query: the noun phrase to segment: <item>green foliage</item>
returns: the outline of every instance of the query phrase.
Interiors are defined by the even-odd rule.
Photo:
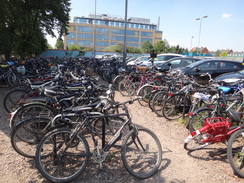
[[[147,41],[145,41],[141,46],[141,48],[142,52],[147,53],[149,53],[153,48],[153,46],[151,42]]]
[[[225,51],[221,53],[221,56],[227,56],[227,52]]]
[[[62,38],[59,37],[56,42],[55,47],[57,49],[64,49],[64,44]]]
[[[43,51],[43,50],[47,49],[47,41],[45,38],[46,33],[55,37],[54,30],[57,30],[59,37],[67,33],[67,27],[69,19],[70,5],[70,0],[28,0],[9,0],[7,1],[0,1],[0,28],[1,32],[0,39],[0,54],[4,54],[7,59],[13,54],[22,58],[32,55],[36,55]]]
[[[218,57],[221,55],[221,51],[219,50],[218,49],[215,53],[215,56]]]
[[[115,44],[117,45],[113,45],[104,49],[103,51],[112,52],[116,52],[122,54],[124,50],[124,45],[122,44]],[[134,47],[130,46],[127,46],[126,48],[126,52],[133,53],[140,53],[142,52],[141,49]]]
[[[53,49],[53,47],[49,44],[47,44],[48,49]]]
[[[164,41],[163,40],[159,40],[161,41],[156,42],[153,47],[153,49],[157,51],[157,53],[167,53],[168,51],[167,52],[168,48],[166,46]]]

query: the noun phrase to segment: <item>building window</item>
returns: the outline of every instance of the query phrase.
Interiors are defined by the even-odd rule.
[[[84,19],[80,18],[81,19],[76,19],[77,23],[82,23],[87,24],[88,23],[88,19]]]
[[[92,34],[82,33],[78,33],[78,38],[83,39],[93,39],[93,35]]]
[[[146,41],[152,42],[152,39],[148,38],[141,38],[141,43],[144,43]]]
[[[141,34],[142,37],[152,37],[152,33],[150,32],[146,32],[142,31]]]
[[[67,36],[67,38],[76,38],[76,34],[74,32],[70,32]]]
[[[139,42],[139,38],[137,37],[127,37],[126,41],[127,40],[129,42]]]
[[[135,35],[135,31],[129,30],[127,30],[127,35],[133,35],[134,36]]]
[[[93,28],[91,27],[82,26],[78,26],[78,32],[93,32]]]
[[[73,31],[76,31],[76,26],[73,26]]]
[[[78,40],[78,45],[83,46],[92,46],[92,41],[84,40]]]
[[[109,36],[107,35],[96,34],[96,39],[99,40],[108,40],[109,38]]]
[[[105,28],[96,28],[96,33],[103,33],[108,34],[109,33],[109,29]]]
[[[108,47],[108,42],[100,41],[96,41],[95,44],[96,46],[107,47]]]
[[[68,44],[66,45],[71,45],[76,44],[75,40],[67,39],[66,43]]]
[[[111,36],[111,40],[114,41],[123,41],[124,40],[124,36]]]
[[[123,35],[124,34],[124,30],[122,29],[111,29],[111,34],[122,34]]]

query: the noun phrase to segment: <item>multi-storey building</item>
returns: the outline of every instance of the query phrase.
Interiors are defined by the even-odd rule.
[[[74,17],[73,22],[69,22],[68,35],[64,37],[64,44],[65,48],[70,45],[78,45],[79,47],[90,48],[98,50],[102,50],[107,47],[117,44],[124,44],[125,26],[125,22],[123,18],[115,17],[109,15],[103,14],[91,14],[87,17]],[[149,41],[153,44],[160,40],[162,40],[163,32],[159,30],[157,24],[150,24],[150,19],[132,17],[127,20],[126,37],[126,44],[135,47],[140,48],[143,42]]]

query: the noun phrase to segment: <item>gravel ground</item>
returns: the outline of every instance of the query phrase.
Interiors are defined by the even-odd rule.
[[[113,148],[112,150],[114,157],[111,161],[107,160],[105,161],[103,169],[99,169],[99,165],[91,160],[84,174],[83,174],[73,183],[84,182],[95,182],[110,183],[118,182],[122,183],[126,182],[137,183],[141,182],[152,183],[203,183],[211,183],[222,182],[231,183],[244,182],[244,179],[238,177],[234,175],[230,166],[227,161],[226,149],[226,145],[222,143],[213,145],[201,150],[190,153],[183,149],[183,143],[188,134],[185,126],[175,121],[168,121],[161,117],[157,117],[157,115],[145,107],[140,106],[139,102],[136,102],[129,106],[134,123],[148,128],[155,132],[162,144],[163,158],[161,166],[158,172],[151,178],[144,180],[139,180],[130,175],[125,169],[121,161],[119,149]],[[8,125],[8,115],[3,108],[0,112],[0,134],[1,138],[0,149],[0,183],[48,183],[40,174],[35,167],[35,162],[31,159],[25,158],[16,153],[11,146],[10,141],[10,131]],[[0,101],[2,107],[3,97],[8,90],[8,88],[0,88],[1,95]],[[128,99],[116,92],[116,101],[124,101]]]

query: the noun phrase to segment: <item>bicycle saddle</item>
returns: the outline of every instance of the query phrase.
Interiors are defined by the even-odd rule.
[[[229,111],[228,109],[228,113],[230,117],[232,120],[232,122],[237,122],[237,123],[241,122],[241,115],[243,115],[243,113],[241,112],[236,112],[230,109]]]

